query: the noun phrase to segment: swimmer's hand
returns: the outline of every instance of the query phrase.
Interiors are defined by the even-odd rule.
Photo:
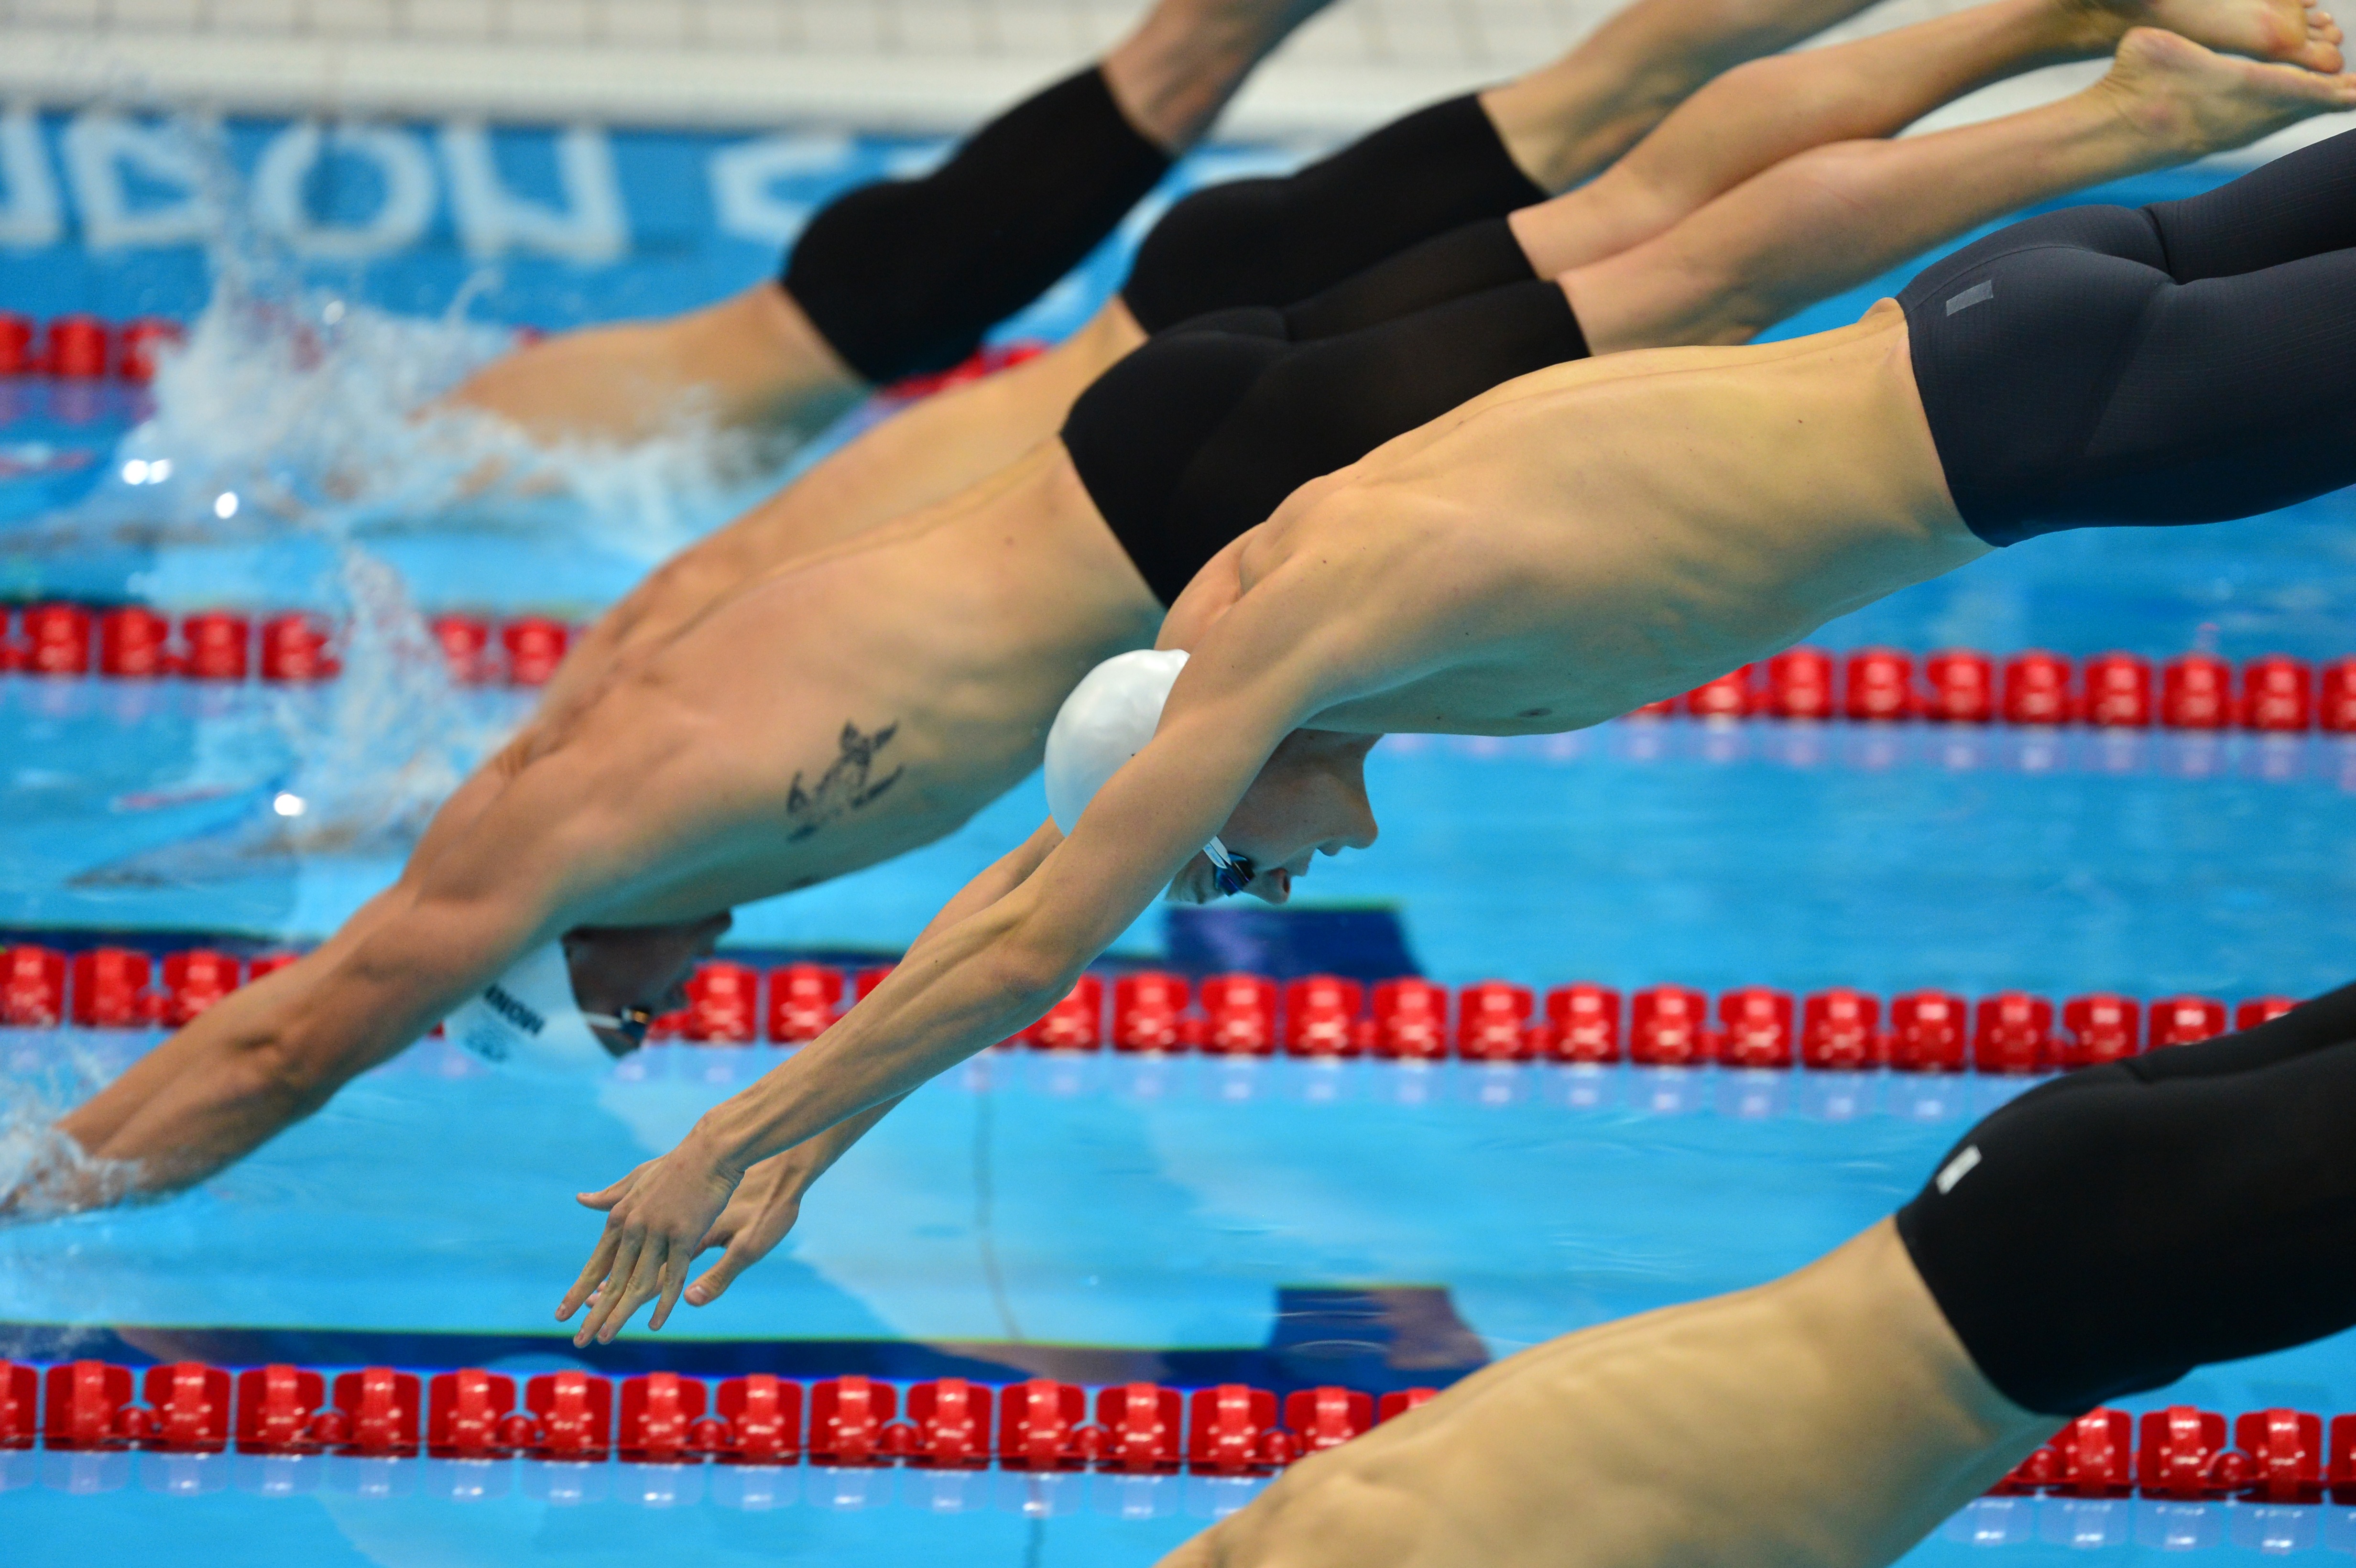
[[[684,1300],[699,1308],[717,1300],[739,1275],[766,1257],[792,1229],[800,1212],[802,1196],[818,1173],[800,1147],[766,1159],[750,1168],[705,1238],[705,1245],[723,1248],[722,1257],[684,1290]]]
[[[99,1159],[88,1154],[77,1139],[56,1125],[0,1133],[0,1222],[45,1220],[122,1203],[138,1191],[141,1168],[137,1162]]]
[[[649,1318],[649,1330],[660,1330],[676,1305],[694,1258],[703,1250],[743,1177],[710,1155],[699,1133],[693,1133],[669,1154],[643,1164],[603,1191],[577,1194],[578,1202],[607,1213],[605,1230],[586,1265],[555,1313],[561,1322],[587,1304],[589,1310],[574,1338],[575,1346],[609,1342],[642,1304],[660,1298]]]

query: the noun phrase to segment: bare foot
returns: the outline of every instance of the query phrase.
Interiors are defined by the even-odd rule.
[[[2135,129],[2163,143],[2173,153],[2186,159],[2234,149],[2315,114],[2356,108],[2356,74],[2329,75],[2290,65],[2261,63],[2218,54],[2171,31],[2136,27],[2120,40],[2112,68],[2098,87],[2115,95],[2115,106]]]
[[[2303,67],[2329,74],[2342,69],[2341,30],[2328,12],[2303,0],[2063,0],[2082,12],[2088,23],[2115,40],[2133,27],[2162,27],[2212,49]]]

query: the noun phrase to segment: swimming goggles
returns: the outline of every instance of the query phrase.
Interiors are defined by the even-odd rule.
[[[638,1007],[625,1007],[611,1014],[583,1013],[583,1021],[594,1029],[602,1029],[617,1035],[627,1040],[632,1050],[642,1047],[653,1019],[650,1010]]]
[[[1215,882],[1221,895],[1233,896],[1241,893],[1257,875],[1257,869],[1250,857],[1231,852],[1215,835],[1205,848],[1204,853],[1214,868]]]

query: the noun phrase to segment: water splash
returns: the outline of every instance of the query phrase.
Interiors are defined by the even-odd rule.
[[[129,1196],[138,1176],[137,1163],[92,1157],[55,1123],[67,1108],[88,1098],[120,1072],[123,1062],[93,1053],[68,1034],[61,1049],[47,1045],[37,1054],[22,1052],[0,1079],[0,1223],[48,1219],[85,1210],[115,1205]]]
[[[256,861],[289,854],[378,854],[404,846],[477,759],[499,741],[498,723],[455,690],[401,574],[370,548],[396,535],[497,535],[652,564],[722,522],[774,483],[783,451],[716,428],[705,410],[685,405],[659,436],[624,448],[581,443],[543,448],[498,418],[449,401],[451,389],[516,344],[510,330],[467,319],[468,309],[496,277],[478,273],[438,318],[396,315],[315,283],[284,244],[259,229],[217,127],[180,123],[208,185],[213,294],[180,347],[164,351],[153,386],[153,413],[121,441],[101,485],[78,505],[11,539],[17,549],[241,548],[284,559],[283,545],[324,546],[333,565],[318,581],[310,605],[336,621],[343,674],[329,691],[288,694],[274,713],[292,763],[286,777],[259,799],[253,820],[134,869],[131,880],[203,881],[252,872]],[[284,795],[305,804],[292,817],[269,806]]]

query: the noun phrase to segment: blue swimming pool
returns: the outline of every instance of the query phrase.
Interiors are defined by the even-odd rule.
[[[20,1360],[560,1371],[1113,1384],[1427,1387],[1566,1330],[1783,1273],[1887,1213],[1966,1125],[2030,1080],[1977,1075],[995,1052],[924,1089],[818,1188],[792,1240],[715,1306],[579,1358],[549,1317],[596,1229],[569,1195],[619,1176],[774,1060],[774,1048],[658,1045],[598,1083],[519,1084],[431,1041],[353,1084],[327,1111],[201,1189],[158,1207],[0,1230],[0,1355]],[[1387,741],[1369,768],[1381,847],[1319,868],[1299,914],[1149,915],[1116,946],[1114,968],[1151,965],[1617,987],[2209,997],[2302,996],[2345,980],[2356,925],[2356,736],[1787,722],[1627,721],[1543,741]],[[309,423],[258,397],[287,451],[199,416],[288,341],[268,320],[198,380],[165,384],[158,422],[123,389],[0,381],[0,592],[12,598],[312,608],[398,629],[401,603],[581,618],[774,475],[582,459],[570,488],[521,503],[424,506],[412,491],[338,492],[320,454],[382,395],[497,346],[487,328],[380,318],[443,313],[477,269],[445,225],[412,246],[253,294],[365,324],[282,363],[316,380]],[[1248,1496],[1254,1483],[1212,1477],[0,1451],[0,1561],[418,1565],[634,1562],[1142,1564]],[[417,813],[524,709],[519,693],[453,688],[386,634],[316,687],[0,677],[0,932],[63,948],[314,941],[392,875]],[[2334,658],[2356,650],[2356,507],[2339,496],[2222,528],[2089,531],[2040,541],[1826,627],[1825,645]],[[635,223],[626,252],[594,266],[521,258],[457,314],[545,325],[685,304],[755,277],[773,258],[671,176],[712,145],[615,135]],[[1976,1504],[1913,1559],[2027,1563],[2072,1552],[2356,1551],[2356,1509],[2024,1498]],[[862,964],[898,951],[953,890],[1043,815],[1034,780],[945,841],[885,867],[742,911],[723,956]],[[99,253],[71,243],[0,260],[11,305],[193,314],[212,287],[193,249]],[[49,1105],[134,1060],[153,1029],[0,1029],[0,1174]],[[2205,1372],[2136,1405],[2356,1412],[2356,1350],[2344,1339]],[[258,498],[224,519],[123,480],[124,441]],[[806,177],[781,163],[772,205],[806,200],[911,149],[857,140]],[[1017,330],[1053,334],[1082,317],[1119,264],[1103,257]],[[505,147],[519,190],[552,181],[546,137]],[[334,831],[290,839],[271,802],[294,789]],[[1204,159],[1189,178],[1286,155],[1246,148]],[[238,127],[225,156],[251,165],[276,130]],[[1865,290],[1790,325],[1795,333],[1854,317]],[[2188,175],[2104,195],[2142,201],[2203,183]]]

